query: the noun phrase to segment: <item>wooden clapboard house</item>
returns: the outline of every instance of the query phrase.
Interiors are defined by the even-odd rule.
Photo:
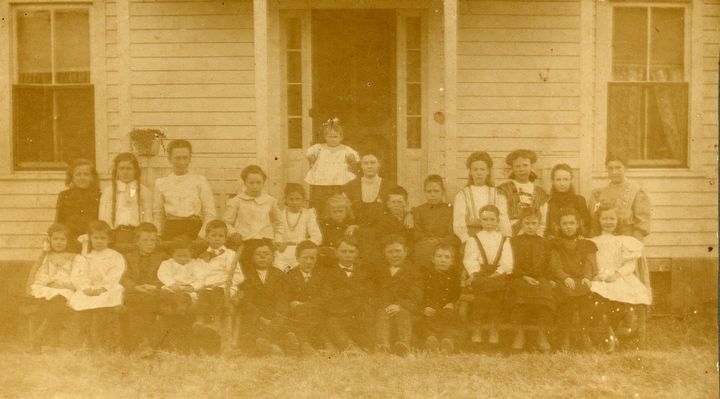
[[[451,196],[466,182],[464,160],[471,151],[488,150],[496,159],[495,180],[505,179],[504,156],[515,148],[533,148],[541,156],[536,166],[543,184],[549,189],[549,169],[556,163],[565,162],[576,168],[576,186],[584,196],[607,182],[603,164],[606,151],[622,151],[633,160],[629,176],[643,185],[653,199],[653,231],[646,242],[654,271],[700,266],[714,271],[717,237],[718,54],[720,47],[720,1],[453,0],[0,0],[0,261],[26,261],[36,258],[43,232],[53,218],[56,195],[63,187],[63,161],[78,156],[94,159],[103,178],[108,179],[113,155],[133,149],[128,133],[135,128],[158,128],[170,138],[190,139],[195,147],[193,169],[209,177],[221,212],[228,196],[239,191],[239,171],[254,162],[270,171],[269,191],[278,196],[284,183],[301,181],[307,167],[303,155],[324,120],[337,115],[344,124],[347,142],[356,147],[370,144],[383,152],[385,174],[408,188],[414,203],[420,202],[423,176],[434,172],[446,176]],[[169,171],[162,149],[158,155],[141,157],[146,185]]]

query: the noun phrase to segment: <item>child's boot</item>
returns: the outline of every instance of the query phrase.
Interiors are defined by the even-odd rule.
[[[477,326],[473,328],[471,338],[471,342],[475,344],[481,344],[482,342],[482,332],[481,327]]]
[[[571,350],[571,344],[570,335],[569,331],[563,331],[562,335],[561,344],[561,350],[566,352]]]
[[[591,339],[588,333],[584,328],[581,333],[581,340],[583,348],[586,351],[591,351],[593,348],[593,344]]]
[[[524,330],[522,327],[518,327],[516,331],[514,339],[512,343],[512,349],[516,351],[519,351],[523,349],[525,342],[525,337]]]
[[[623,322],[621,327],[618,328],[617,334],[620,336],[628,336],[632,334],[635,330],[637,325],[637,316],[634,307],[629,306],[625,313]]]
[[[455,352],[455,347],[454,342],[452,339],[448,338],[444,338],[441,342],[440,344],[441,348],[441,352],[445,354],[451,354]]]
[[[426,338],[425,345],[425,349],[430,352],[437,352],[439,348],[439,342],[438,340],[435,336],[431,335]]]

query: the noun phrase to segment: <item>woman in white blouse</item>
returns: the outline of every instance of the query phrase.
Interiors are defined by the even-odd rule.
[[[511,235],[507,209],[507,200],[503,193],[496,189],[492,182],[492,170],[493,162],[488,153],[480,151],[472,153],[467,159],[466,166],[469,172],[469,178],[468,185],[455,195],[453,213],[453,230],[460,240],[464,243],[481,229],[480,224],[479,209],[486,205],[494,205],[500,210],[499,223],[499,231],[506,236]]]

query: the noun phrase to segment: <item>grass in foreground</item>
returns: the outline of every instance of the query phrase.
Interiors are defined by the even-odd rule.
[[[675,320],[654,321],[648,326],[649,350],[604,354],[523,354],[508,356],[463,354],[448,356],[417,353],[405,358],[383,355],[315,357],[301,359],[285,357],[232,359],[164,354],[152,359],[144,359],[131,355],[61,351],[39,354],[28,354],[15,351],[0,352],[0,397],[177,397],[291,397],[295,398],[336,397],[408,397],[586,398],[718,398],[717,331],[715,320],[692,318],[683,322]]]

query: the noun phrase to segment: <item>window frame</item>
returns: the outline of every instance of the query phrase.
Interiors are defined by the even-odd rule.
[[[612,49],[613,29],[613,16],[615,8],[676,8],[684,10],[684,70],[683,77],[688,89],[688,107],[687,140],[685,157],[680,166],[673,166],[666,163],[652,165],[652,160],[641,161],[643,166],[629,166],[631,175],[651,177],[673,175],[684,175],[693,176],[701,174],[701,167],[698,163],[696,154],[700,152],[698,140],[694,140],[700,121],[697,96],[702,94],[699,79],[702,75],[698,68],[697,56],[701,54],[701,46],[694,44],[702,33],[693,21],[697,21],[697,14],[702,12],[699,7],[694,7],[687,1],[660,2],[654,1],[610,1],[598,3],[596,17],[595,66],[595,121],[593,133],[593,177],[602,177],[606,168],[604,164],[608,146],[608,90],[610,82],[620,82],[613,80],[613,53]]]
[[[111,7],[99,1],[77,0],[66,0],[62,1],[52,0],[26,0],[22,2],[5,3],[0,9],[0,15],[6,22],[0,25],[0,71],[6,71],[6,79],[0,79],[0,113],[6,117],[0,117],[0,178],[8,178],[15,176],[22,178],[33,178],[39,176],[46,178],[62,178],[66,167],[65,163],[34,165],[19,168],[15,159],[14,105],[13,90],[17,80],[18,69],[16,19],[15,15],[18,10],[86,9],[88,13],[90,65],[90,80],[88,84],[92,89],[94,106],[92,121],[94,125],[94,146],[92,150],[96,167],[102,170],[108,167],[107,107],[106,60],[106,7]],[[69,87],[76,84],[62,84]]]

